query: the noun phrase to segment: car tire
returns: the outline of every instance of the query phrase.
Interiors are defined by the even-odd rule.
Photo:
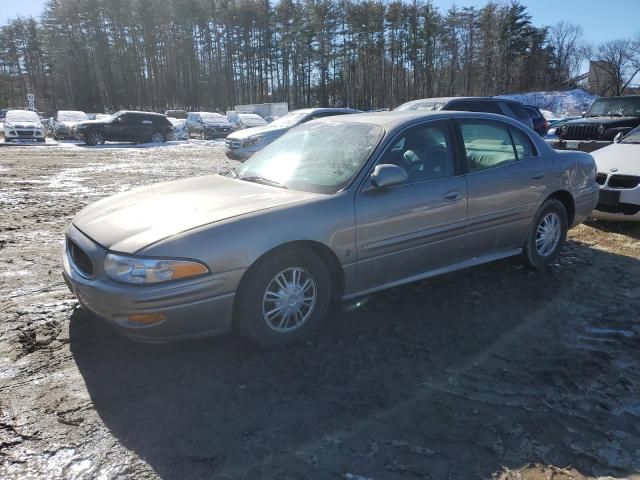
[[[10,138],[6,138],[5,136],[4,142],[6,143],[10,143],[11,141],[11,139]]]
[[[35,140],[40,143],[45,143],[46,139],[44,138],[39,138]]]
[[[272,349],[298,343],[308,338],[320,327],[326,315],[331,299],[331,281],[328,268],[319,256],[310,250],[301,248],[280,249],[257,262],[247,273],[247,277],[236,296],[234,315],[235,324],[240,334],[253,343],[263,348]]]
[[[163,133],[159,132],[155,132],[151,135],[150,139],[151,143],[164,143],[167,141],[166,137]]]
[[[104,133],[98,130],[93,130],[88,133],[86,137],[86,143],[93,146],[100,145],[104,144],[106,139]]]
[[[535,216],[527,239],[522,252],[520,259],[525,265],[537,269],[543,268],[549,265],[557,258],[566,239],[568,228],[568,221],[566,208],[563,203],[556,199],[548,199],[542,205]]]

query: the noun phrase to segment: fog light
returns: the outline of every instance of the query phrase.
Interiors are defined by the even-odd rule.
[[[165,315],[161,313],[153,313],[151,314],[135,314],[129,315],[128,319],[132,322],[144,325],[148,325],[158,323],[166,319]]]

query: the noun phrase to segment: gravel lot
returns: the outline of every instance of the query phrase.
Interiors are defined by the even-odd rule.
[[[528,271],[507,260],[387,291],[335,307],[317,340],[284,351],[260,352],[234,336],[165,345],[139,345],[121,337],[77,305],[61,278],[59,260],[63,228],[81,207],[104,196],[156,181],[225,171],[236,163],[225,159],[222,142],[189,142],[149,148],[122,147],[88,148],[79,145],[13,146],[0,149],[0,478],[78,478],[355,479],[581,479],[599,476],[640,479],[640,229],[591,223],[574,229],[559,263],[542,272]]]

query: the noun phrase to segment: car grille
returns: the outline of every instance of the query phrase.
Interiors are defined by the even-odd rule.
[[[241,142],[240,140],[236,140],[226,139],[225,142],[226,147],[231,148],[241,148]]]
[[[596,181],[599,185],[603,185],[606,183],[607,175],[606,173],[597,173],[596,177]]]
[[[72,260],[74,264],[80,272],[86,275],[93,275],[93,266],[90,257],[74,242],[67,237],[67,249]]]
[[[598,126],[594,125],[567,125],[567,131],[563,135],[563,139],[588,140],[597,140],[599,137],[597,130]]]
[[[640,176],[624,175],[612,175],[609,180],[608,185],[611,188],[625,189],[629,189],[636,188],[640,183]]]
[[[34,136],[34,130],[18,130],[16,131],[18,136],[30,137]]]

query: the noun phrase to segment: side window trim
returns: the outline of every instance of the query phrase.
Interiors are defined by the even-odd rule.
[[[524,158],[521,160],[526,160],[532,158],[539,158],[540,154],[538,149],[535,143],[528,134],[521,129],[516,127],[512,125],[508,125],[509,132],[511,136],[514,147],[515,149],[515,140],[513,136],[513,131],[517,130],[520,134],[524,136],[529,142],[532,150],[532,156],[528,158]],[[520,160],[520,158],[517,159]]]

